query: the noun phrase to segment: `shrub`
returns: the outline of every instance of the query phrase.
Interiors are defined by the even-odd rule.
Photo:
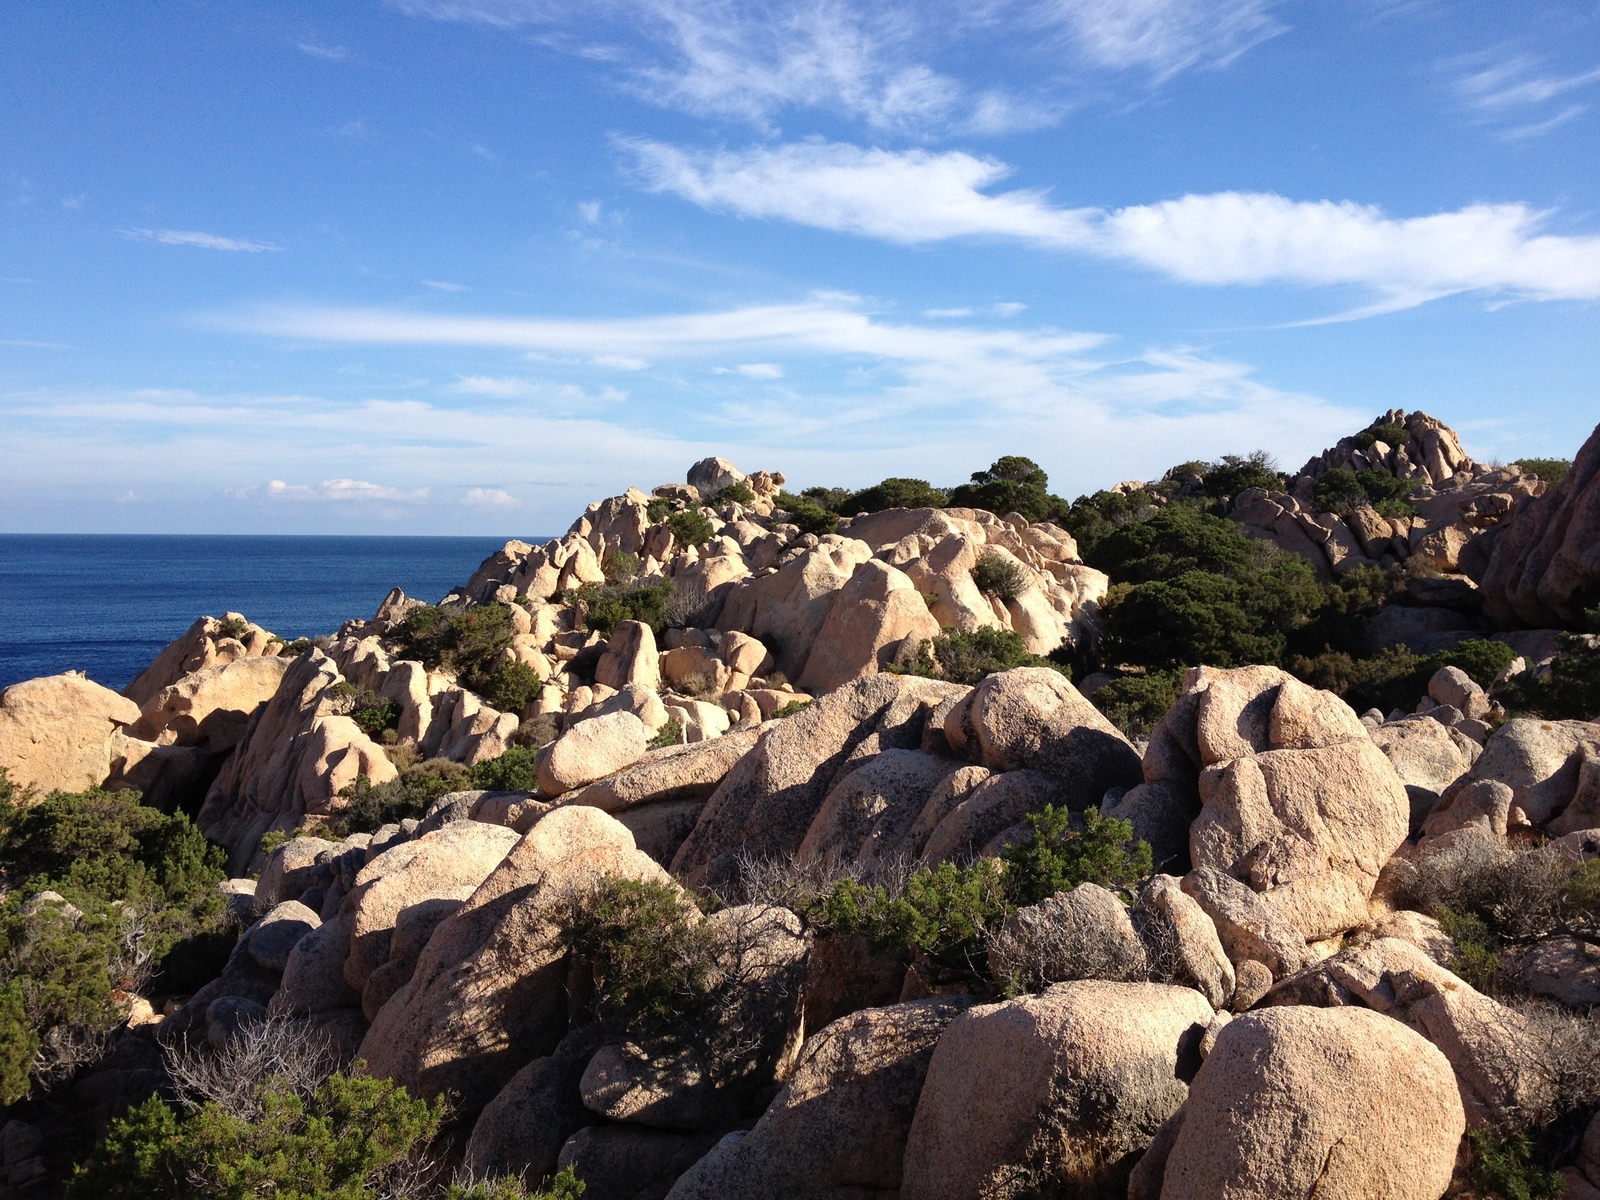
[[[391,729],[397,726],[401,711],[399,703],[368,689],[358,689],[348,681],[342,680],[327,691],[336,702],[335,709],[352,718],[369,737],[379,738],[386,729]]]
[[[302,637],[289,642],[281,646],[278,652],[278,656],[292,658],[300,656],[314,647],[314,642],[310,639]]]
[[[462,790],[469,786],[469,771],[463,765],[450,760],[435,758],[402,771],[398,779],[375,785],[363,774],[340,791],[339,796],[348,802],[327,821],[327,832],[341,838],[357,832],[372,832],[385,825],[423,816],[433,800],[451,791]]]
[[[249,623],[240,617],[231,617],[220,620],[214,635],[217,638],[230,638],[242,641],[248,633]]]
[[[947,493],[920,479],[904,478],[888,478],[877,484],[836,501],[836,511],[843,515],[852,516],[861,513],[872,513],[892,508],[940,508],[948,502]]]
[[[0,774],[0,867],[10,890],[0,908],[0,1022],[7,1030],[0,1068],[5,1088],[0,1105],[22,1097],[29,1072],[36,1082],[50,1087],[98,1056],[106,1033],[122,1020],[112,992],[157,989],[156,995],[195,986],[217,973],[232,939],[225,929],[224,903],[214,887],[224,876],[225,852],[205,840],[185,814],[167,814],[141,804],[137,792],[51,793],[36,803],[20,805],[8,779]],[[60,893],[68,903],[28,905],[26,899],[46,889]]]
[[[653,525],[666,521],[676,509],[673,502],[664,498],[657,498],[649,501],[646,508],[647,520]]]
[[[467,769],[466,782],[470,788],[494,791],[535,791],[538,786],[536,771],[537,749],[524,746],[511,746],[498,756],[475,763]]]
[[[1030,521],[1045,521],[1065,516],[1069,506],[1064,500],[1048,493],[1048,476],[1032,459],[1019,456],[1005,456],[995,461],[987,470],[972,473],[971,482],[952,489],[948,495],[948,506],[983,509],[998,514],[1016,512]]]
[[[1600,645],[1590,645],[1587,640],[1563,634],[1558,639],[1558,654],[1544,677],[1536,677],[1530,672],[1513,677],[1502,698],[1509,707],[1550,719],[1571,719],[1586,720],[1600,717]],[[1590,622],[1600,627],[1600,607],[1589,612]]]
[[[1124,675],[1097,689],[1090,699],[1109,720],[1130,737],[1143,737],[1177,701],[1181,680],[1181,672],[1177,670],[1156,670],[1138,674]]]
[[[535,669],[527,663],[502,658],[484,677],[481,693],[491,706],[503,712],[520,713],[538,697],[543,687],[543,682]]]
[[[1105,817],[1092,807],[1075,817],[1068,809],[1047,805],[1043,810],[1028,815],[1029,838],[1006,849],[1002,857],[1006,864],[1005,884],[1008,898],[1017,908],[1034,904],[1087,881],[1121,893],[1130,904],[1137,887],[1153,872],[1150,846],[1134,838],[1131,822]]]
[[[411,611],[393,636],[397,646],[397,657],[417,659],[430,668],[439,667],[454,670],[467,687],[483,695],[490,689],[492,676],[511,645],[514,634],[509,606],[495,603],[474,606],[459,612],[425,605]]]
[[[778,496],[778,506],[788,513],[790,522],[798,527],[803,534],[810,534],[820,537],[837,532],[838,514],[825,505],[805,496],[797,496],[784,492]]]
[[[1209,464],[1202,474],[1207,495],[1230,501],[1241,492],[1251,488],[1261,488],[1269,490],[1283,490],[1286,480],[1267,451],[1256,451],[1247,456],[1225,455],[1220,462]]]
[[[789,701],[779,706],[772,714],[772,719],[783,719],[794,715],[812,706],[814,701],[808,698],[802,698]]]
[[[578,1200],[587,1188],[585,1182],[578,1178],[570,1166],[543,1180],[537,1190],[530,1192],[521,1180],[513,1176],[505,1176],[484,1180],[451,1181],[442,1194],[442,1200]]]
[[[1414,907],[1437,916],[1446,912],[1458,925],[1470,916],[1483,924],[1483,932],[1471,928],[1468,939],[1495,949],[1501,942],[1525,942],[1561,933],[1587,938],[1600,933],[1600,859],[1576,865],[1543,846],[1527,847],[1497,844],[1486,839],[1464,839],[1449,847],[1417,859],[1405,896]]]
[[[670,716],[658,729],[648,744],[648,748],[652,749],[681,744],[683,738],[683,730],[681,724]]]
[[[719,953],[716,940],[691,901],[673,885],[608,876],[567,900],[557,918],[563,948],[593,965],[595,983],[595,1009],[602,1018],[616,1020],[634,1033],[650,1033],[676,1025],[703,1008],[711,990]]]
[[[674,597],[674,584],[668,580],[653,584],[589,586],[566,593],[563,598],[566,602],[579,604],[584,628],[608,637],[622,620],[636,620],[649,625],[659,638],[667,626],[667,610]]]
[[[1403,426],[1385,423],[1376,423],[1367,429],[1355,435],[1354,442],[1359,449],[1365,450],[1369,448],[1377,441],[1382,441],[1392,449],[1405,444],[1410,440],[1410,435]]]
[[[1143,488],[1128,492],[1100,491],[1088,496],[1080,496],[1059,519],[1061,524],[1077,541],[1079,552],[1086,560],[1104,539],[1129,522],[1147,521],[1158,511],[1156,506],[1157,496],[1147,489]]]
[[[638,556],[619,549],[612,549],[606,556],[601,565],[606,584],[614,585],[628,582],[636,576],[641,565]]]
[[[374,1200],[391,1193],[389,1184],[416,1172],[413,1160],[435,1136],[446,1114],[443,1097],[429,1105],[390,1080],[331,1074],[306,1097],[272,1077],[260,1083],[256,1091],[260,1114],[255,1120],[242,1118],[211,1101],[182,1114],[155,1095],[112,1122],[104,1141],[89,1162],[77,1169],[67,1189],[68,1200],[199,1200],[271,1195],[308,1200]]]
[[[1013,600],[1032,586],[1032,581],[1025,567],[1014,559],[988,550],[978,560],[970,572],[973,583],[981,593],[996,597],[1003,602]]]
[[[1366,469],[1356,472],[1335,468],[1325,472],[1315,485],[1314,496],[1319,511],[1330,512],[1343,516],[1358,508],[1370,506],[1384,516],[1411,516],[1417,509],[1406,499],[1417,487],[1413,481],[1399,479],[1385,471]]]
[[[920,867],[893,888],[882,884],[870,887],[850,878],[840,880],[804,914],[821,933],[837,935],[864,934],[876,948],[909,962],[921,957],[955,978],[987,979],[985,939],[1009,915],[1003,869],[996,859],[983,859],[965,869],[947,861],[934,868]]]
[[[1533,475],[1542,480],[1552,489],[1560,484],[1571,469],[1572,460],[1561,458],[1522,458],[1517,463],[1525,473]]]
[[[1559,1200],[1563,1194],[1562,1180],[1557,1172],[1542,1168],[1533,1161],[1534,1151],[1532,1144],[1526,1136],[1501,1137],[1488,1130],[1471,1130],[1467,1136],[1473,1159],[1469,1172],[1470,1183],[1481,1195],[1506,1200]]]
[[[827,511],[837,514],[841,513],[844,504],[853,493],[850,489],[815,486],[802,490],[800,497],[817,505]]]
[[[714,508],[731,503],[735,503],[746,506],[753,504],[756,499],[755,493],[748,487],[743,484],[736,483],[725,486],[713,494],[705,503]]]
[[[1471,638],[1450,649],[1426,656],[1418,655],[1401,645],[1358,660],[1343,651],[1328,651],[1314,658],[1294,657],[1289,668],[1305,682],[1337,693],[1359,712],[1375,707],[1384,713],[1413,707],[1424,693],[1432,676],[1444,666],[1456,666],[1485,688],[1514,657],[1514,652],[1503,643]]]
[[[682,546],[698,547],[704,544],[715,534],[715,528],[710,520],[696,509],[685,509],[674,513],[668,519],[667,523],[676,543]]]
[[[917,656],[911,663],[889,668],[895,672],[945,679],[955,683],[976,684],[990,674],[1022,666],[1044,666],[1062,670],[1060,663],[1028,654],[1025,638],[1019,632],[984,626],[968,634],[949,628],[930,642],[920,643]]]

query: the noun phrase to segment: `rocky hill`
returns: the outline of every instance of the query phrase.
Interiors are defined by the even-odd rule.
[[[1195,465],[1067,504],[1025,459],[1004,460],[953,497],[907,479],[842,498],[708,458],[678,483],[595,502],[559,540],[509,543],[436,606],[391,592],[374,616],[290,645],[237,614],[201,619],[119,695],[72,674],[25,682],[0,695],[0,852],[10,957],[0,970],[0,1099],[16,1101],[0,1138],[9,1195],[53,1195],[69,1162],[94,1154],[75,1194],[159,1195],[162,1170],[213,1196],[245,1136],[267,1187],[285,1189],[289,1160],[359,1162],[343,1196],[544,1194],[610,1197],[1424,1197],[1600,1193],[1600,647],[1576,632],[1600,599],[1600,429],[1561,478],[1473,463],[1433,417],[1394,410],[1286,478],[1261,457]],[[387,1121],[409,1104],[405,1136],[328,1150],[265,1096],[347,1114],[356,1087],[382,1087]],[[1015,497],[1006,513],[948,504],[977,494]]]

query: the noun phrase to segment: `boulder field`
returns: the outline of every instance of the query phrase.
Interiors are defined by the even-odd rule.
[[[1511,719],[1461,670],[1440,670],[1414,713],[1366,714],[1272,666],[1188,669],[1168,712],[1136,743],[1050,662],[991,673],[972,686],[906,671],[944,630],[1015,632],[1033,655],[1067,658],[1093,644],[1108,583],[1058,525],[968,509],[887,509],[806,534],[778,504],[783,477],[708,458],[678,483],[594,503],[561,539],[508,543],[437,607],[391,592],[372,619],[293,647],[235,614],[199,620],[119,695],[75,674],[27,681],[0,693],[0,763],[28,792],[134,786],[159,805],[186,808],[230,856],[229,902],[244,929],[222,973],[147,1027],[160,1042],[221,1045],[264,1018],[301,1021],[362,1069],[451,1104],[451,1151],[468,1171],[538,1177],[571,1167],[594,1200],[890,1199],[1440,1197],[1459,1185],[1473,1136],[1511,1133],[1560,1111],[1571,1088],[1557,1019],[1590,1023],[1600,1000],[1593,931],[1573,925],[1524,937],[1502,955],[1507,991],[1477,975],[1426,899],[1441,871],[1569,871],[1600,855],[1600,723]],[[1424,554],[1526,623],[1561,623],[1595,598],[1598,431],[1560,487],[1472,463],[1437,421],[1392,412],[1404,443],[1340,444],[1278,494],[1240,495],[1237,520],[1284,545],[1308,538],[1328,575]],[[814,902],[838,881],[891,898],[935,870],[970,881],[1031,842],[1047,808],[1083,829],[1115,817],[1151,850],[1140,878],[1076,882],[1007,909],[948,955],[820,918]],[[619,983],[571,940],[574,904],[604,882],[674,899],[692,936],[715,948],[702,1024],[635,1027],[595,1017]],[[522,791],[447,791],[418,815],[346,833],[354,798],[437,759],[459,775],[517,749],[531,756]],[[1321,475],[1378,463],[1431,489],[1408,527],[1329,528],[1311,505]],[[491,664],[421,650],[414,613],[458,620],[495,608],[510,631]],[[1567,1195],[1600,1189],[1600,1120],[1573,1144]],[[590,621],[611,588],[636,593],[664,584],[666,611]],[[487,679],[512,667],[528,686],[521,706],[493,707]],[[980,560],[1015,581],[1006,598],[973,582]]]

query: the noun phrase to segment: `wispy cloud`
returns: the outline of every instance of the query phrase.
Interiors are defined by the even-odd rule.
[[[1589,110],[1588,102],[1571,102],[1569,94],[1600,85],[1600,66],[1574,73],[1552,72],[1544,58],[1525,51],[1483,53],[1455,59],[1443,64],[1450,77],[1450,87],[1458,102],[1481,121],[1503,124],[1506,137],[1525,138],[1545,133],[1578,117]],[[1552,102],[1561,102],[1554,112]]]
[[[275,478],[260,488],[238,490],[231,493],[240,498],[257,495],[273,500],[348,502],[356,501],[419,504],[427,500],[431,492],[430,488],[405,489],[347,478],[325,480],[316,485],[291,484]]]
[[[976,5],[850,0],[553,0],[390,0],[411,16],[479,23],[507,30],[530,28],[543,44],[608,65],[633,92],[654,103],[706,117],[733,118],[769,130],[785,110],[821,108],[890,132],[994,134],[1047,127],[1071,107],[1063,95],[1086,76],[1133,71],[1159,82],[1190,68],[1224,65],[1284,28],[1271,17],[1272,0],[986,0]],[[985,44],[992,79],[970,78],[975,43]],[[961,67],[940,68],[944,58]]]
[[[480,507],[519,507],[522,502],[503,489],[479,487],[475,486],[468,489],[459,501],[463,506]]]
[[[1393,218],[1374,206],[1345,201],[1296,201],[1272,194],[1224,192],[1115,209],[1053,207],[1040,190],[989,191],[1010,172],[1005,163],[960,152],[891,151],[812,141],[740,152],[696,153],[649,140],[621,142],[634,159],[639,179],[650,190],[675,193],[704,207],[747,217],[773,218],[910,245],[967,237],[1001,239],[1139,264],[1188,283],[1204,285],[1357,285],[1381,294],[1385,312],[1455,293],[1477,291],[1531,299],[1600,298],[1600,237],[1543,234],[1549,215],[1522,204],[1480,205],[1419,217]]]
[[[164,245],[196,247],[223,251],[255,253],[282,250],[281,246],[271,242],[222,236],[196,231],[164,230],[134,228],[121,231],[129,239],[153,241]]]
[[[467,285],[446,281],[425,279],[420,281],[426,287],[439,291],[449,293],[463,293],[470,290]]]
[[[1068,30],[1087,59],[1109,69],[1145,68],[1158,79],[1166,79],[1190,68],[1223,66],[1286,28],[1272,16],[1272,0],[1047,0],[1043,7],[1046,18]]]
[[[324,44],[311,41],[296,41],[295,45],[303,53],[312,57],[328,61],[343,61],[349,57],[347,50],[341,46]]]

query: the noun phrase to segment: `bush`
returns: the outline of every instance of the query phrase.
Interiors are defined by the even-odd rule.
[[[600,1018],[614,1020],[632,1032],[648,1034],[677,1025],[704,1008],[714,982],[719,950],[715,937],[689,899],[673,885],[606,876],[589,889],[569,898],[557,918],[563,948],[592,964],[595,983],[595,1009]]]
[[[1560,1173],[1542,1168],[1535,1163],[1532,1143],[1524,1136],[1501,1137],[1487,1130],[1472,1130],[1466,1135],[1473,1159],[1469,1172],[1470,1183],[1481,1195],[1506,1200],[1560,1200],[1564,1192]]]
[[[401,711],[398,703],[369,689],[358,689],[348,681],[342,680],[328,690],[328,695],[335,700],[335,710],[350,716],[369,738],[379,738],[386,729],[391,729],[397,726]]]
[[[295,658],[305,653],[314,647],[314,642],[310,639],[302,637],[293,640],[282,645],[277,653],[279,657]]]
[[[743,484],[736,483],[725,486],[709,497],[706,503],[714,509],[730,503],[735,503],[745,506],[753,504],[756,499],[755,493],[748,487]]]
[[[232,939],[226,932],[224,903],[214,887],[224,876],[225,852],[206,841],[186,815],[164,813],[141,804],[137,792],[52,793],[29,805],[0,771],[0,867],[10,891],[0,908],[0,1019],[6,1051],[0,1054],[1,1105],[22,1097],[28,1076],[49,1087],[98,1056],[105,1034],[122,1020],[112,992],[139,992],[154,987],[156,996],[197,985],[216,973]],[[61,894],[68,904],[27,905],[27,898],[47,889]]]
[[[646,508],[646,517],[651,525],[659,524],[667,520],[676,509],[673,502],[664,498],[657,498],[649,501]]]
[[[1586,640],[1563,634],[1558,640],[1558,653],[1545,677],[1534,677],[1530,671],[1514,677],[1501,697],[1509,708],[1550,719],[1571,719],[1586,720],[1600,718],[1600,646],[1591,646]],[[1590,622],[1600,626],[1600,607],[1590,612]]]
[[[981,593],[998,598],[1003,602],[1013,600],[1032,586],[1032,581],[1025,567],[1014,559],[988,550],[978,560],[970,572],[973,583]]]
[[[785,703],[777,708],[773,713],[771,719],[783,719],[797,714],[812,706],[814,701],[809,698],[800,698]]]
[[[920,643],[917,656],[911,663],[889,668],[895,672],[945,679],[953,682],[974,685],[991,674],[1021,666],[1045,666],[1062,671],[1060,663],[1028,654],[1025,638],[1019,632],[984,626],[968,634],[948,629],[930,642]]]
[[[993,463],[987,470],[974,472],[969,483],[958,486],[948,493],[948,506],[982,509],[1001,515],[1015,512],[1032,522],[1057,519],[1065,516],[1069,507],[1064,500],[1048,493],[1048,476],[1032,459],[1019,456],[1004,456]]]
[[[1314,496],[1319,511],[1330,512],[1345,516],[1357,508],[1370,506],[1382,515],[1391,517],[1415,515],[1416,509],[1407,499],[1416,488],[1414,481],[1399,479],[1385,471],[1367,469],[1357,472],[1336,468],[1325,472],[1315,485]]]
[[[1561,458],[1522,458],[1517,463],[1525,473],[1533,475],[1542,480],[1552,489],[1559,485],[1565,478],[1572,466],[1572,460]]]
[[[537,699],[543,687],[543,682],[535,669],[527,663],[502,658],[484,677],[481,693],[491,706],[503,712],[520,713]]]
[[[1092,703],[1115,725],[1130,737],[1144,737],[1177,701],[1181,680],[1181,672],[1177,670],[1156,670],[1138,674],[1124,675],[1097,689],[1091,698]]]
[[[788,514],[790,523],[796,525],[803,534],[810,534],[820,537],[836,532],[839,518],[837,513],[821,503],[804,496],[797,496],[784,492],[779,495],[777,502],[779,507]]]
[[[1009,914],[1002,867],[995,859],[984,859],[965,869],[947,861],[934,868],[920,867],[893,888],[882,884],[869,887],[851,878],[841,879],[803,914],[821,933],[842,936],[865,935],[875,948],[904,960],[924,959],[949,976],[959,979],[986,979],[988,974],[985,941]]]
[[[486,1180],[471,1180],[464,1182],[451,1182],[442,1194],[442,1200],[578,1200],[586,1190],[586,1184],[576,1176],[571,1167],[566,1167],[553,1176],[547,1177],[534,1192],[527,1191],[522,1181],[512,1175]]]
[[[1217,463],[1209,464],[1202,474],[1207,495],[1230,501],[1242,491],[1253,488],[1281,491],[1286,485],[1285,477],[1277,468],[1272,458],[1266,451],[1256,451],[1247,456],[1226,455]]]
[[[873,486],[851,494],[835,502],[837,512],[845,516],[853,516],[862,513],[872,513],[892,508],[943,508],[948,500],[946,492],[920,479],[904,478],[888,478]]]
[[[696,547],[704,545],[715,533],[715,528],[710,520],[696,509],[685,509],[673,513],[668,519],[667,523],[676,543],[681,546]]]
[[[231,617],[220,620],[214,635],[217,639],[230,638],[242,641],[248,633],[249,623],[244,619],[237,617]]]
[[[1337,693],[1359,712],[1375,708],[1387,714],[1397,709],[1410,710],[1426,692],[1429,679],[1443,667],[1456,666],[1485,688],[1516,655],[1504,643],[1471,638],[1446,651],[1423,657],[1400,645],[1358,660],[1343,651],[1330,651],[1311,659],[1300,655],[1292,660],[1289,668],[1306,683]]]
[[[1142,488],[1129,492],[1100,491],[1088,496],[1080,496],[1060,518],[1060,523],[1077,541],[1080,554],[1088,561],[1090,555],[1100,543],[1118,529],[1132,522],[1149,520],[1157,511],[1155,493]]]
[[[658,729],[647,745],[649,749],[653,749],[677,745],[683,741],[683,730],[681,724],[676,720],[669,717]]]
[[[566,602],[579,605],[583,627],[608,638],[622,620],[635,620],[651,626],[658,638],[667,627],[667,611],[674,597],[674,584],[668,580],[653,584],[589,586],[566,593],[563,598]]]
[[[1152,874],[1151,847],[1134,838],[1131,822],[1106,817],[1091,807],[1075,817],[1068,809],[1047,805],[1043,810],[1028,815],[1029,838],[1006,849],[1002,857],[1006,864],[1005,882],[1007,897],[1015,907],[1029,906],[1088,881],[1120,893],[1129,904],[1139,885]]]
[[[514,634],[509,606],[495,603],[473,606],[459,613],[430,605],[413,609],[393,636],[397,646],[396,657],[420,660],[429,668],[440,667],[455,671],[465,686],[483,695],[491,689],[494,674],[511,646]]]
[[[472,789],[495,791],[535,791],[538,786],[536,772],[537,748],[522,746],[511,746],[498,756],[475,763],[466,771],[466,784]]]
[[[1436,916],[1446,912],[1459,926],[1468,916],[1482,923],[1483,931],[1471,930],[1469,940],[1496,950],[1501,943],[1523,943],[1561,933],[1588,939],[1600,934],[1600,859],[1576,865],[1543,846],[1529,847],[1496,844],[1485,839],[1464,839],[1445,849],[1419,858],[1405,893],[1410,905]]]
[[[1381,440],[1392,449],[1405,444],[1410,440],[1410,435],[1404,427],[1396,424],[1376,423],[1367,429],[1355,435],[1354,442],[1360,450],[1367,450],[1377,441]]]
[[[616,585],[631,581],[638,573],[641,564],[638,556],[619,549],[612,549],[606,556],[601,565],[606,584]]]
[[[429,1105],[390,1080],[332,1074],[305,1097],[271,1077],[256,1088],[259,1116],[248,1120],[211,1101],[182,1114],[155,1095],[112,1122],[104,1141],[89,1162],[77,1169],[67,1189],[68,1200],[233,1200],[238,1197],[270,1195],[299,1200],[366,1200],[392,1194],[391,1185],[416,1172],[414,1160],[435,1136],[446,1114],[443,1097]]]
[[[327,832],[340,838],[359,832],[372,832],[385,825],[423,816],[433,800],[449,792],[465,789],[470,786],[469,771],[463,765],[447,759],[435,758],[402,770],[398,779],[375,785],[364,774],[341,790],[338,795],[348,803],[327,821]]]

